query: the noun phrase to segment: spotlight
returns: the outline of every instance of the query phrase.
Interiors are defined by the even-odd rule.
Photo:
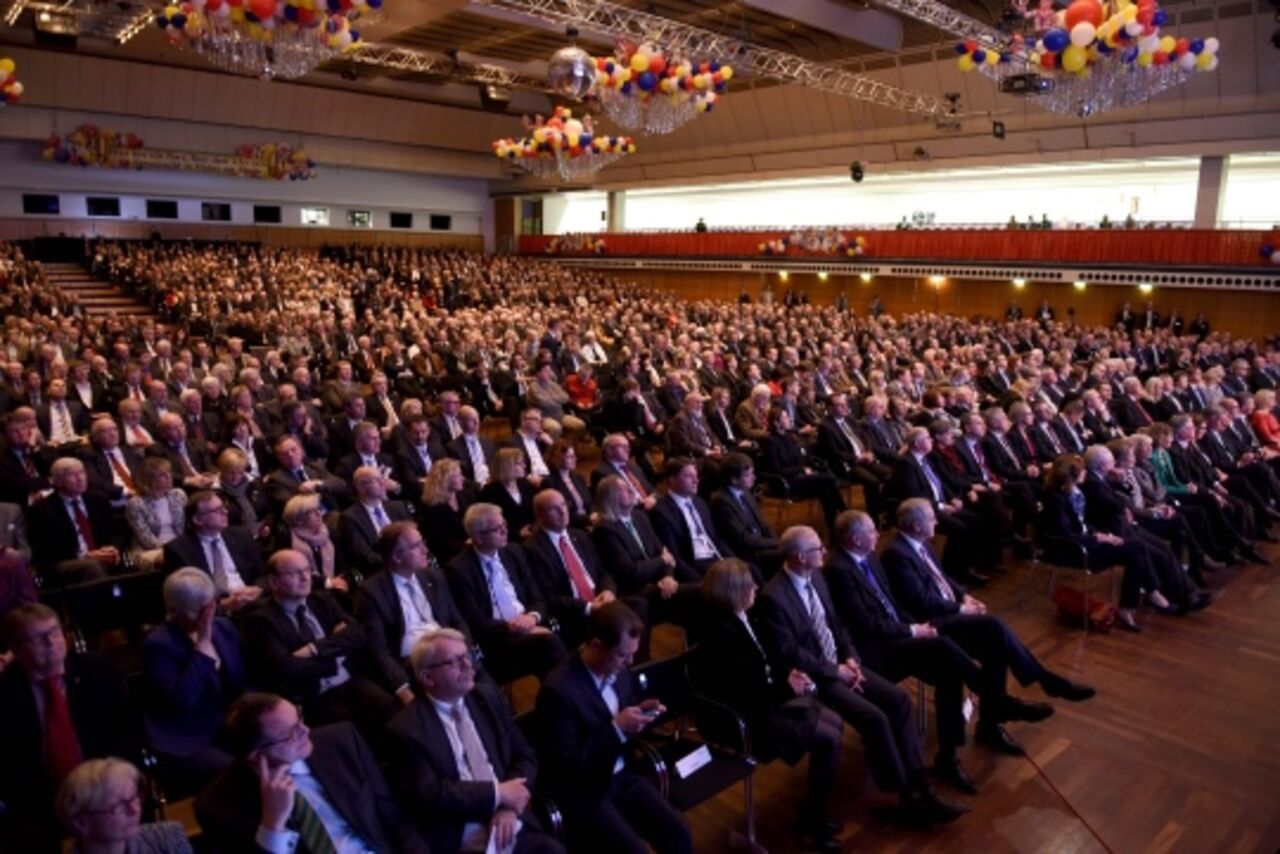
[[[1087,287],[1087,283],[1083,280],[1077,280],[1073,282],[1073,287],[1078,291],[1083,291]]]
[[[1016,278],[1012,280],[1013,288],[1020,290],[1024,288],[1026,284],[1026,280],[1021,278]]]
[[[1150,294],[1153,289],[1153,284],[1144,282],[1139,284],[1139,291],[1143,294]]]
[[[827,281],[829,277],[829,273],[826,271],[821,271],[817,274],[820,281]]]
[[[936,275],[929,278],[929,282],[936,288],[941,286],[946,281],[945,277]]]
[[[864,272],[860,274],[860,280],[864,283],[870,283],[872,280],[872,274]]]
[[[1001,121],[994,121],[992,124],[992,136],[997,139],[1004,140],[1006,133],[1005,124]]]
[[[779,280],[785,282],[789,280],[789,275],[788,271],[784,270],[780,270],[778,273]]]
[[[851,164],[850,171],[850,176],[852,181],[859,184],[863,179],[865,174],[863,164],[859,161],[855,161]]]

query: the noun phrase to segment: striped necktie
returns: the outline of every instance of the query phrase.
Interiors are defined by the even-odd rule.
[[[291,820],[299,834],[301,845],[308,854],[336,854],[336,848],[317,812],[301,793],[295,792],[294,806],[291,816]]]

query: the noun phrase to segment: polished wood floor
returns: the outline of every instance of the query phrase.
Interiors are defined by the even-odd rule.
[[[846,826],[840,837],[846,851],[995,852],[1239,852],[1280,851],[1280,547],[1271,546],[1269,566],[1251,565],[1210,577],[1220,597],[1209,610],[1184,618],[1142,614],[1144,633],[1083,634],[1078,622],[1061,621],[1046,594],[1048,574],[1042,567],[1029,587],[1027,562],[1016,563],[979,594],[1050,668],[1098,688],[1098,697],[1078,705],[1055,700],[1056,715],[1039,724],[1011,724],[1008,729],[1028,750],[1027,758],[1000,757],[984,747],[969,745],[961,757],[983,791],[974,798],[943,790],[948,798],[971,805],[973,811],[950,826],[921,830],[902,829],[884,813],[892,800],[876,792],[870,781],[857,734],[848,728],[834,813]],[[789,826],[805,786],[805,767],[775,763],[757,770],[756,781],[757,840],[772,853],[799,850]],[[744,827],[743,794],[739,787],[689,813],[699,852],[727,851],[729,830]],[[927,759],[936,745],[930,708]],[[1024,697],[1045,699],[1036,686],[1019,690]]]

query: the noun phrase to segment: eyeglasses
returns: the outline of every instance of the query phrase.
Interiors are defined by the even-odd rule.
[[[286,734],[278,738],[271,740],[259,745],[258,749],[263,750],[300,739],[308,733],[309,729],[304,722],[300,719],[294,726],[290,728]]]
[[[505,522],[493,527],[475,531],[473,535],[484,535],[501,532],[505,533],[509,530],[509,526]]]
[[[135,790],[133,794],[99,809],[85,810],[91,814],[110,814],[117,817],[126,815],[129,811],[140,807],[142,799],[141,793]]]
[[[482,656],[479,648],[469,647],[467,651],[451,658],[431,664],[425,665],[420,669],[434,669],[442,667],[461,667],[465,663],[474,668],[479,662]]]

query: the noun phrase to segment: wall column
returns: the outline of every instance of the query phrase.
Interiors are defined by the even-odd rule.
[[[1193,226],[1198,229],[1212,229],[1218,227],[1221,211],[1227,173],[1227,162],[1225,156],[1202,156],[1200,162],[1194,220]]]
[[[617,191],[609,191],[607,197],[607,232],[612,233],[618,233],[626,230],[626,202],[625,191],[619,190]]]

